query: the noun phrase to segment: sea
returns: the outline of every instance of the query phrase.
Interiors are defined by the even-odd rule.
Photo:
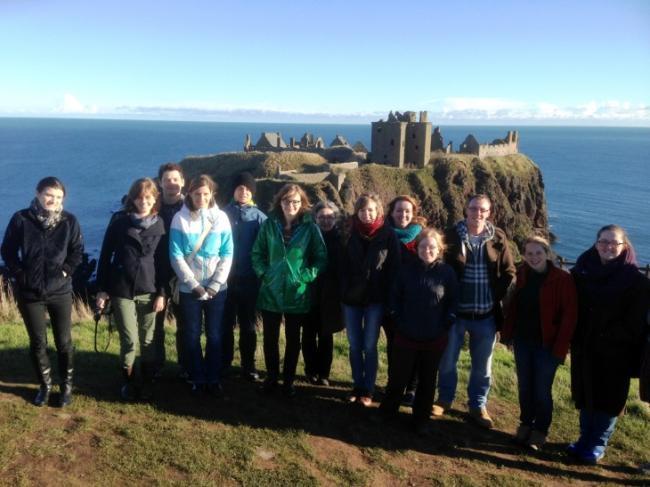
[[[11,216],[16,210],[26,207],[33,198],[36,184],[43,177],[53,175],[60,178],[67,187],[66,209],[78,216],[89,255],[98,255],[104,232],[112,211],[118,210],[120,199],[135,178],[155,175],[161,163],[181,160],[190,155],[202,155],[242,150],[245,134],[250,134],[254,143],[263,131],[281,132],[285,141],[309,132],[322,137],[327,144],[338,134],[345,136],[350,143],[360,141],[370,149],[370,125],[298,124],[152,121],[34,118],[0,118],[0,163],[3,203],[0,207],[0,239]],[[650,190],[650,128],[560,127],[523,126],[440,126],[445,142],[451,141],[456,149],[470,132],[482,143],[506,136],[507,130],[519,130],[520,151],[530,157],[542,170],[552,233],[556,235],[555,251],[566,259],[572,260],[594,243],[597,230],[605,224],[616,223],[627,229],[641,265],[650,264]]]

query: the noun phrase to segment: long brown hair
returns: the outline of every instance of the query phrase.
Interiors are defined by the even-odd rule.
[[[158,188],[155,182],[150,178],[139,178],[131,186],[126,196],[124,204],[124,210],[128,213],[137,213],[138,209],[135,205],[135,200],[148,193],[152,195],[156,200],[150,214],[154,215],[158,213],[160,206],[160,200]]]
[[[392,219],[392,214],[398,202],[406,202],[410,203],[413,209],[413,215],[411,223],[414,224],[418,224],[424,227],[427,225],[427,220],[423,217],[419,215],[419,206],[416,199],[409,195],[398,195],[392,200],[390,202],[388,206],[388,217],[393,225],[394,226],[394,222]]]
[[[216,205],[215,199],[217,188],[217,186],[213,179],[208,175],[203,174],[192,179],[189,184],[185,198],[185,205],[192,211],[196,211],[194,204],[191,197],[191,193],[197,189],[204,186],[208,187],[208,188],[212,194],[212,198],[209,205],[210,208]]]
[[[311,207],[309,200],[304,190],[299,185],[292,183],[287,183],[275,195],[272,204],[272,211],[282,217],[283,215],[281,204],[282,200],[288,195],[294,193],[298,194],[301,200],[301,205],[297,216],[300,217],[305,213],[309,211]]]

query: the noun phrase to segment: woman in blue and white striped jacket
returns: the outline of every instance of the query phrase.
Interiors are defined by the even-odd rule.
[[[179,304],[184,321],[183,339],[192,386],[192,392],[196,394],[205,389],[212,395],[219,396],[222,390],[220,382],[222,321],[227,289],[227,279],[232,263],[233,243],[230,223],[225,213],[217,207],[214,199],[216,188],[214,181],[207,175],[200,175],[190,182],[184,206],[173,218],[170,231],[170,256],[171,264],[179,280]],[[200,341],[203,317],[205,316],[206,349],[203,357]]]

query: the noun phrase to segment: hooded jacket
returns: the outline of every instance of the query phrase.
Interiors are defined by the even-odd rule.
[[[252,266],[261,283],[257,303],[258,309],[279,313],[301,314],[309,311],[312,305],[311,284],[327,265],[327,250],[319,229],[309,214],[302,215],[298,221],[288,244],[284,244],[281,218],[273,212],[262,225],[252,250]]]
[[[253,277],[255,276],[251,261],[251,251],[262,224],[268,217],[255,205],[251,204],[243,205],[233,201],[223,209],[230,221],[234,243],[234,255],[232,268],[230,274],[230,279]]]
[[[53,228],[45,229],[35,217],[30,209],[23,209],[13,215],[6,230],[1,248],[1,255],[11,275],[15,278],[21,298],[30,301],[40,301],[52,296],[72,293],[72,276],[83,259],[83,240],[78,222],[74,215],[64,210],[58,223]]]

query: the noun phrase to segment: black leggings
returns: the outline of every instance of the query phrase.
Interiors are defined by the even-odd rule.
[[[26,326],[30,341],[30,356],[39,379],[43,381],[43,373],[51,368],[47,350],[47,322],[45,318],[45,311],[49,314],[58,357],[59,374],[62,381],[66,376],[67,372],[73,368],[73,346],[71,334],[72,293],[50,297],[43,301],[27,302],[19,298],[18,302],[20,311]]]
[[[263,339],[265,363],[268,375],[268,379],[274,381],[278,379],[279,375],[279,336],[281,323],[283,314],[266,311],[262,311],[263,327]],[[285,329],[285,351],[284,358],[283,377],[285,384],[289,384],[293,382],[295,378],[296,369],[300,351],[300,328],[305,319],[306,314],[292,314],[284,313]]]

